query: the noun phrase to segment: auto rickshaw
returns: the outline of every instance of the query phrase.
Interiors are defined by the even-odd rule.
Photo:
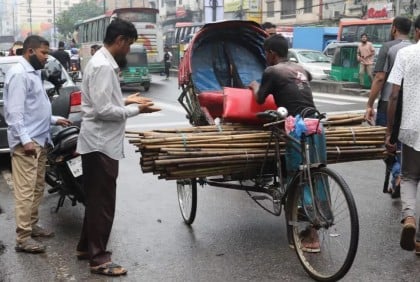
[[[151,76],[149,72],[148,67],[147,53],[146,48],[142,45],[131,45],[130,52],[127,56],[127,67],[123,68],[120,76],[120,82],[121,86],[133,84],[137,84],[141,85],[144,89],[144,91],[148,91],[150,87],[151,83]]]
[[[355,42],[350,43],[337,43],[337,44],[333,58],[332,63],[330,75],[331,79],[337,81],[342,81],[359,83],[359,63],[357,60],[357,51],[359,43]],[[370,78],[365,72],[364,82],[362,86],[365,88],[370,88],[371,84]],[[380,46],[374,46],[376,54]]]

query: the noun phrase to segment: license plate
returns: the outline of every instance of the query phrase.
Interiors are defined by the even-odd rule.
[[[78,177],[82,175],[83,175],[82,166],[82,161],[81,156],[77,156],[76,158],[71,159],[66,162],[68,166],[74,177]]]

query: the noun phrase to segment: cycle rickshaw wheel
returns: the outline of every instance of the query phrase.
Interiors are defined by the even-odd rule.
[[[194,177],[190,179],[177,180],[177,189],[178,201],[181,213],[183,219],[186,224],[191,225],[195,219],[197,206],[197,181]]]
[[[343,178],[329,168],[318,168],[311,170],[312,185],[316,201],[308,200],[308,186],[304,184],[299,184],[299,177],[296,178],[296,185],[287,200],[288,235],[293,242],[296,253],[306,272],[314,279],[320,281],[336,281],[343,277],[349,270],[354,260],[357,251],[359,235],[359,229],[358,216],[355,202],[348,186]],[[308,242],[313,243],[319,237],[319,249],[314,248],[305,250]],[[318,221],[313,220],[313,207],[318,211]],[[316,247],[316,243],[311,246]]]

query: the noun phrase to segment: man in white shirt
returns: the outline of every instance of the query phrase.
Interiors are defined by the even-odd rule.
[[[420,181],[420,106],[420,97],[419,93],[420,85],[420,16],[418,16],[414,24],[415,30],[415,39],[417,43],[401,49],[397,54],[394,65],[388,78],[388,82],[393,84],[392,92],[388,102],[386,144],[388,151],[392,152],[395,151],[395,144],[391,144],[390,138],[394,124],[397,103],[400,87],[403,87],[401,123],[399,129],[398,139],[402,144],[402,168],[401,187],[402,217],[403,229],[401,235],[400,245],[403,249],[411,251],[415,249],[417,255],[420,255],[420,231],[416,231],[416,219],[415,221],[417,187]]]
[[[132,23],[118,19],[114,19],[107,28],[103,46],[89,61],[85,69],[82,82],[82,123],[77,146],[78,152],[82,155],[83,183],[86,196],[86,207],[81,236],[77,248],[77,259],[89,259],[91,273],[113,276],[125,275],[128,271],[121,266],[112,262],[110,253],[106,249],[113,222],[115,210],[116,182],[118,174],[118,160],[123,158],[123,144],[126,119],[141,113],[150,113],[160,110],[157,108],[153,108],[150,99],[143,98],[135,94],[131,95],[124,101],[119,82],[118,71],[127,64],[126,56],[130,50],[130,46],[137,38],[137,31]]]

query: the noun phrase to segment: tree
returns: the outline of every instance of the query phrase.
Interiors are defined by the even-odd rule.
[[[74,25],[79,21],[83,20],[103,14],[103,8],[99,7],[96,3],[96,1],[91,0],[87,1],[83,1],[80,3],[74,5],[67,10],[60,13],[56,16],[55,23],[58,32],[66,36],[72,33],[74,29]]]

